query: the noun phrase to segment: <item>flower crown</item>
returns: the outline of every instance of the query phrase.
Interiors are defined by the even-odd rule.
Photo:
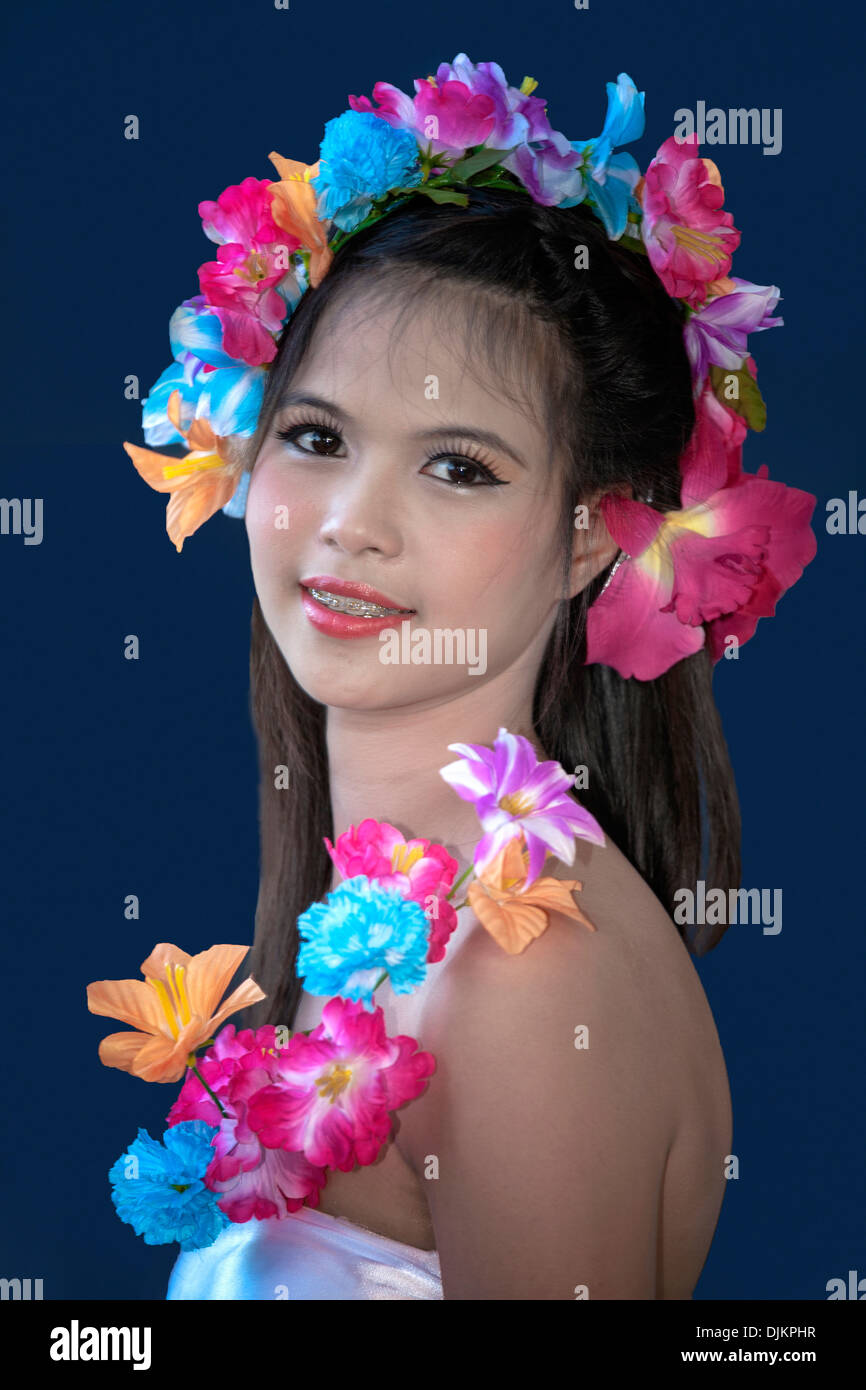
[[[232,1222],[286,1217],[306,1204],[315,1208],[329,1171],[374,1163],[392,1132],[391,1113],[422,1093],[437,1062],[408,1035],[386,1036],[382,1007],[373,1005],[373,994],[387,976],[395,995],[411,993],[425,981],[428,965],[443,960],[461,907],[470,905],[479,922],[508,954],[519,954],[547,928],[553,910],[596,930],[573,899],[581,881],[540,877],[549,851],[571,865],[577,837],[604,847],[605,838],[597,821],[568,794],[575,781],[556,761],[538,762],[530,741],[501,727],[493,747],[457,743],[449,748],[461,756],[439,772],[461,798],[473,802],[484,832],[469,870],[455,883],[458,864],[439,843],[404,838],[394,826],[368,818],[325,846],[344,881],[297,919],[301,944],[295,969],[309,994],[328,997],[319,1026],[303,1032],[273,1025],[236,1032],[228,1016],[267,997],[250,976],[223,1001],[223,994],[248,947],[218,944],[193,957],[171,943],[159,943],[141,967],[145,980],[98,981],[86,987],[89,1011],[130,1023],[139,1031],[112,1033],[99,1046],[100,1061],[151,1082],[184,1082],[160,1142],[143,1130],[108,1172],[116,1211],[149,1245],[179,1241],[183,1251],[207,1247]],[[450,901],[475,867],[463,904]]]
[[[218,245],[217,258],[198,267],[200,293],[178,306],[168,326],[173,360],[143,402],[143,432],[148,445],[185,444],[189,451],[182,460],[124,442],[127,454],[151,488],[168,493],[167,532],[177,548],[218,510],[242,518],[250,479],[238,442],[253,435],[281,333],[306,289],[318,286],[343,243],[413,197],[465,206],[470,188],[522,189],[538,204],[568,208],[586,202],[613,239],[646,256],[666,291],[684,306],[684,341],[692,372],[697,425],[681,461],[681,507],[669,512],[610,493],[599,502],[603,521],[621,551],[606,583],[588,611],[586,658],[642,680],[652,679],[707,644],[714,662],[746,641],[815,554],[817,544],[809,523],[817,498],[768,478],[766,464],[754,475],[742,471],[742,444],[747,428],[763,430],[766,417],[747,334],[783,324],[773,313],[781,292],[730,275],[732,255],[740,242],[715,163],[698,157],[696,137],[666,139],[642,176],[632,155],[613,150],[643,135],[645,99],[625,72],[607,86],[607,114],[599,137],[572,142],[552,128],[533,78],[511,87],[497,63],[476,64],[461,54],[425,80],[416,79],[413,98],[388,83],[376,82],[372,98],[349,96],[349,110],[327,122],[318,161],[310,166],[270,153],[279,180],[248,178],[198,207],[206,236]]]

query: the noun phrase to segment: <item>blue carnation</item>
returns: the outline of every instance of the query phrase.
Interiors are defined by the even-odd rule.
[[[422,179],[417,140],[410,131],[395,128],[373,113],[349,110],[327,122],[320,150],[320,173],[312,182],[318,198],[317,210],[320,220],[332,220],[343,231],[351,231],[368,215],[375,200],[383,198],[391,189],[416,186]]]
[[[216,1204],[218,1196],[205,1186],[204,1175],[214,1155],[210,1144],[216,1129],[200,1120],[182,1122],[166,1130],[163,1143],[153,1139],[145,1129],[139,1128],[137,1138],[109,1170],[113,1201],[118,1215],[152,1246],[179,1241],[181,1250],[192,1251],[212,1244],[230,1221]]]
[[[298,954],[297,973],[304,978],[305,991],[316,996],[338,996],[353,1000],[361,999],[372,1008],[372,990],[383,971],[387,971],[394,994],[409,993],[426,979],[429,924],[421,905],[404,897],[398,890],[378,887],[362,874],[342,882],[322,903],[314,903],[297,920],[302,943]]]

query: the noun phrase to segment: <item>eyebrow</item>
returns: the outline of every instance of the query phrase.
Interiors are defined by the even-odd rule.
[[[438,425],[425,430],[416,431],[411,437],[418,440],[430,440],[449,435],[456,435],[483,445],[509,457],[521,467],[528,470],[528,465],[524,458],[497,433],[459,424]],[[286,391],[278,402],[274,413],[294,405],[305,405],[322,410],[337,416],[348,424],[354,423],[353,418],[333,402],[317,396],[298,391]]]

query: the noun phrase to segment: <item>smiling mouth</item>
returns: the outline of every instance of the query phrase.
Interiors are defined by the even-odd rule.
[[[401,614],[411,615],[415,610],[385,607],[362,599],[333,594],[325,590],[311,588],[306,590],[319,602],[330,609],[356,617],[371,618]]]

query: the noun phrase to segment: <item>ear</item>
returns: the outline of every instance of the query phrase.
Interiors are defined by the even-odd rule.
[[[583,589],[613,561],[619,550],[617,543],[610,535],[604,523],[598,504],[602,493],[597,493],[575,508],[575,522],[571,572],[569,584],[569,597],[573,597]]]

